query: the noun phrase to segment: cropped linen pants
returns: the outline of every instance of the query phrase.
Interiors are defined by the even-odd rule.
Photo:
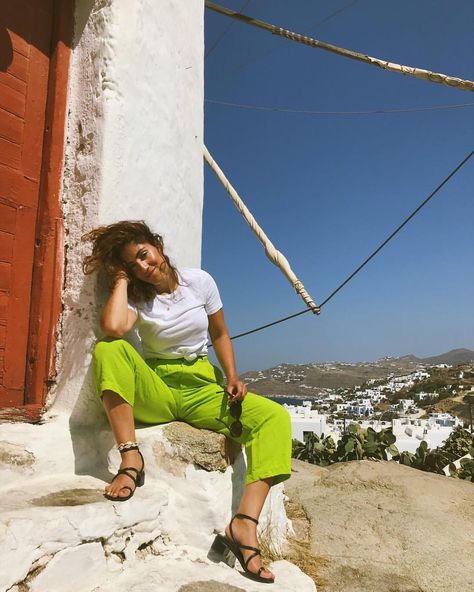
[[[98,392],[101,397],[105,390],[114,391],[132,406],[135,419],[145,424],[159,424],[180,420],[196,427],[208,429],[222,434],[245,446],[247,461],[246,484],[262,479],[273,478],[273,485],[290,478],[291,469],[291,427],[289,414],[281,405],[249,391],[242,404],[242,414],[240,418],[243,428],[242,435],[238,438],[230,436],[229,427],[235,419],[230,416],[228,396],[224,391],[222,372],[210,363],[207,357],[200,357],[193,361],[183,359],[144,359],[129,343],[121,339],[97,342],[94,352],[94,370]]]

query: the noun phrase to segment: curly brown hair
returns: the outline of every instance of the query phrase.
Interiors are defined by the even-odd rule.
[[[109,280],[110,285],[112,286],[119,271],[125,271],[130,280],[128,287],[128,295],[134,303],[148,302],[158,294],[156,287],[135,277],[128,273],[121,256],[124,246],[130,243],[138,244],[143,243],[149,243],[159,250],[170,270],[171,276],[175,283],[179,284],[177,269],[170,263],[169,257],[164,253],[164,246],[162,236],[153,232],[143,220],[137,221],[122,221],[96,228],[83,236],[82,240],[92,242],[92,253],[83,259],[83,270],[85,274],[90,274],[96,271],[103,272]]]

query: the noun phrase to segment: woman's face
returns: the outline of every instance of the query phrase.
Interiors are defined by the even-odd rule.
[[[129,243],[122,248],[121,257],[124,263],[128,273],[141,280],[151,284],[157,284],[165,277],[167,265],[161,250],[154,246],[146,242],[144,243]]]

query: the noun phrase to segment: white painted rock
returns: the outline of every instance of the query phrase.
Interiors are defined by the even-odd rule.
[[[0,592],[5,592],[13,586],[30,586],[33,592],[66,590],[56,586],[56,573],[74,573],[79,565],[81,580],[70,579],[70,586],[79,586],[80,592],[89,592],[88,582],[93,580],[86,565],[91,565],[94,574],[108,573],[107,582],[130,576],[127,588],[155,581],[155,590],[177,590],[182,585],[201,580],[227,582],[250,591],[248,580],[226,566],[211,564],[206,557],[217,530],[221,532],[238,505],[245,475],[245,460],[242,454],[237,455],[232,466],[228,466],[222,437],[176,423],[171,430],[166,426],[152,426],[138,429],[138,436],[146,463],[146,484],[126,503],[105,501],[102,494],[105,483],[116,470],[119,460],[117,450],[109,455],[109,474],[106,465],[112,438],[106,429],[75,431],[72,442],[64,421],[60,419],[41,426],[10,425],[0,426],[0,440],[10,443],[4,449],[6,462],[0,469],[2,476],[8,477],[0,486],[2,513],[0,517],[0,555],[3,559],[0,574]],[[261,517],[261,536],[277,551],[284,545],[289,526],[284,509],[282,484],[272,489]],[[11,471],[8,465],[21,458],[27,461],[27,469]],[[88,475],[73,474],[79,458],[81,471],[89,471]],[[287,575],[284,569],[279,586],[286,585]],[[31,452],[35,461],[29,465],[30,455],[21,451]],[[137,578],[137,570],[141,574],[146,565],[146,574]],[[206,572],[199,576],[200,565]],[[94,579],[96,588],[101,583]]]
[[[104,581],[108,575],[107,565],[101,543],[89,543],[63,550],[56,554],[53,558],[32,582],[29,592],[84,592],[91,589]]]

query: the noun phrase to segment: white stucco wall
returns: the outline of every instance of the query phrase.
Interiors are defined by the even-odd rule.
[[[97,315],[108,291],[93,278],[82,274],[82,258],[89,250],[80,237],[95,226],[123,219],[144,219],[164,237],[168,252],[177,265],[200,265],[203,176],[203,0],[76,0],[76,32],[71,69],[66,153],[62,198],[66,235],[66,261],[63,312],[58,337],[58,376],[50,392],[49,409],[42,424],[14,423],[0,425],[0,479],[4,506],[0,522],[0,552],[6,566],[0,571],[0,592],[28,589],[34,592],[142,589],[144,581],[158,590],[174,590],[197,579],[241,585],[241,575],[223,564],[213,564],[207,556],[217,529],[221,529],[237,506],[245,471],[242,454],[226,473],[203,471],[186,460],[184,468],[170,442],[161,436],[164,426],[141,428],[137,435],[146,460],[147,482],[126,505],[103,500],[101,489],[119,462],[117,450],[107,459],[114,442],[92,382],[91,350],[98,336]],[[263,535],[276,553],[284,543],[289,526],[284,510],[282,485],[272,488],[260,520]],[[280,560],[273,568],[278,578],[277,590],[315,591],[314,583],[294,566]],[[246,589],[256,592],[260,584],[248,583]]]
[[[58,343],[58,378],[50,393],[51,413],[71,412],[74,421],[93,423],[102,412],[93,393],[90,368],[90,351],[97,336],[97,314],[105,293],[95,278],[83,277],[81,262],[88,249],[81,241],[82,234],[98,225],[125,219],[143,219],[164,237],[166,250],[176,265],[200,266],[203,178],[203,98],[204,0],[143,0],[136,2],[125,0],[77,0],[76,5],[75,38],[71,68],[66,157],[64,176],[63,203],[66,231],[66,275],[63,299],[64,309]]]

